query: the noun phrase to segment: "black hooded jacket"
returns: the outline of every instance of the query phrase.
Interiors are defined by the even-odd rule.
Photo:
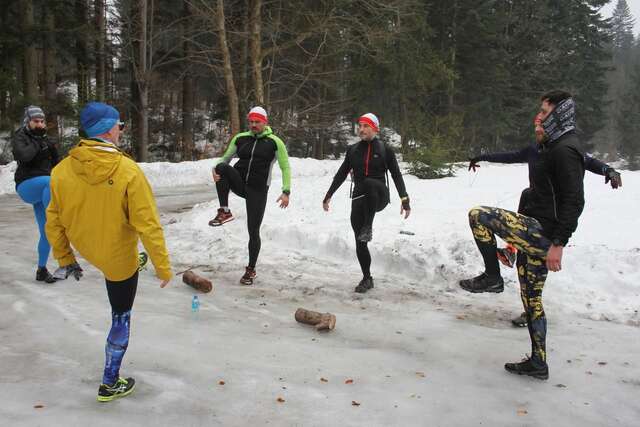
[[[394,182],[399,195],[402,198],[407,196],[405,184],[394,153],[391,147],[375,138],[371,141],[361,141],[348,147],[344,161],[337,172],[325,197],[325,200],[329,199],[346,179],[350,171],[353,171],[353,179],[354,185],[352,197],[356,197],[362,194],[362,185],[365,178],[371,178],[379,180],[386,183],[386,172],[389,171]]]
[[[565,245],[577,227],[578,219],[582,212],[584,205],[584,198],[583,181],[585,168],[584,163],[584,155],[577,149],[580,145],[575,131],[571,131],[550,142],[544,142],[539,149],[539,156],[530,163],[530,182],[531,190],[528,195],[522,213],[539,220],[543,228],[543,234],[555,243]]]
[[[22,182],[33,177],[50,175],[52,169],[59,161],[59,157],[58,152],[54,144],[48,139],[46,135],[41,137],[33,135],[27,127],[21,127],[14,135],[12,139],[12,147],[14,159],[17,161],[18,165],[14,178],[17,187]]]

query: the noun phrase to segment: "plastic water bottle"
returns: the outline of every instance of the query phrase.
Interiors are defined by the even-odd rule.
[[[193,313],[197,313],[199,311],[200,303],[200,302],[197,295],[194,295],[192,301],[192,306],[191,304],[192,311]]]

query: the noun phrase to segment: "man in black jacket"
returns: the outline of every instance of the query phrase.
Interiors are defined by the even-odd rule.
[[[16,191],[23,201],[33,206],[35,217],[40,233],[40,237],[38,245],[38,267],[36,273],[36,280],[51,283],[55,282],[55,278],[48,271],[46,265],[50,251],[50,246],[45,233],[46,209],[50,200],[50,192],[49,187],[51,170],[59,161],[58,153],[54,144],[48,139],[44,113],[42,109],[36,106],[29,106],[25,110],[22,128],[16,131],[12,139],[12,145],[13,155],[18,164],[15,174]]]
[[[518,163],[528,163],[529,167],[529,174],[533,170],[532,166],[540,154],[538,147],[538,142],[516,151],[484,154],[471,158],[468,169],[474,171],[481,166],[477,162],[484,161],[509,164]],[[588,171],[597,175],[601,175],[605,177],[604,183],[609,184],[613,190],[622,187],[622,183],[621,174],[611,166],[585,153],[584,158],[585,171]],[[517,250],[511,245],[507,244],[505,248],[497,248],[497,254],[498,258],[501,263],[510,268],[514,265],[516,258]],[[518,213],[522,213],[532,188],[528,187],[522,191],[518,207]],[[513,325],[519,327],[527,327],[527,319],[526,312],[511,320]],[[539,113],[534,120],[534,125],[535,133],[539,135],[543,135],[544,131]]]
[[[328,211],[331,198],[335,192],[345,180],[348,174],[352,173],[354,186],[351,196],[352,200],[351,223],[356,239],[356,253],[364,277],[357,286],[355,292],[364,293],[375,286],[370,273],[371,257],[367,245],[372,239],[372,225],[376,212],[382,211],[390,201],[388,185],[386,181],[386,173],[390,172],[401,200],[400,214],[407,218],[410,213],[410,204],[403,179],[394,153],[390,147],[378,139],[379,123],[377,117],[371,113],[367,113],[359,118],[359,134],[361,141],[348,147],[344,161],[334,177],[331,185],[323,201],[323,210]]]
[[[502,292],[504,284],[500,274],[496,252],[496,234],[518,249],[517,263],[522,299],[525,311],[532,345],[531,357],[519,363],[506,363],[505,368],[508,372],[543,379],[548,379],[548,366],[546,360],[546,319],[542,303],[542,292],[548,271],[559,271],[561,267],[563,248],[577,227],[578,219],[584,207],[583,179],[584,175],[584,155],[577,149],[580,145],[575,130],[575,104],[569,93],[561,91],[552,91],[542,96],[540,118],[543,131],[535,134],[540,154],[530,164],[530,190],[521,214],[493,207],[476,207],[469,212],[469,219],[473,234],[484,261],[485,272],[474,278],[460,281],[460,287],[471,292]]]

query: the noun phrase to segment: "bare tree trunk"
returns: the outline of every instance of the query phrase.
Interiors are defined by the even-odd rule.
[[[248,101],[248,86],[249,74],[248,70],[249,64],[249,30],[251,11],[251,0],[246,0],[242,3],[244,4],[243,18],[243,36],[241,40],[240,57],[239,96],[240,100],[240,110],[243,111],[247,110],[248,105],[246,105]]]
[[[262,61],[261,38],[261,14],[262,0],[253,0],[250,4],[250,45],[251,61],[254,84],[255,92],[255,97],[256,103],[263,105],[265,100],[264,95],[264,87],[262,73]]]
[[[138,45],[135,72],[136,85],[138,89],[137,106],[137,123],[136,146],[135,148],[137,160],[141,162],[148,162],[148,138],[149,134],[148,123],[148,99],[147,52],[147,28],[148,6],[147,0],[139,0],[139,10]]]
[[[81,106],[88,101],[90,90],[89,76],[88,55],[87,40],[82,34],[87,23],[87,5],[86,0],[75,0],[76,21],[79,28],[80,36],[76,38],[76,52],[77,76],[78,101]]]
[[[34,8],[32,0],[22,0],[20,6],[22,13],[22,30],[26,40],[26,44],[23,55],[23,93],[28,103],[36,103],[38,96],[38,63],[36,47],[36,43],[34,35]]]
[[[194,120],[193,116],[194,110],[194,79],[192,74],[190,65],[193,52],[191,40],[191,35],[189,29],[191,24],[190,19],[185,19],[183,25],[183,32],[184,40],[183,45],[185,61],[186,65],[182,82],[182,117],[181,138],[182,142],[181,147],[181,155],[182,160],[194,160],[193,132],[194,124]],[[185,18],[192,16],[192,13],[189,1],[184,1],[184,10]]]
[[[452,44],[450,52],[450,66],[452,70],[455,70],[456,65],[457,45],[457,30],[458,4],[458,0],[454,0],[452,5],[453,9],[453,15],[451,31],[451,36],[450,36]],[[452,112],[453,110],[455,99],[454,97],[455,93],[455,82],[453,78],[451,78],[449,83],[448,94],[448,102],[449,112]]]
[[[231,61],[231,57],[227,41],[225,25],[224,0],[218,0],[217,5],[217,30],[219,34],[219,43],[223,58],[224,69],[224,76],[227,90],[227,94],[232,134],[237,134],[240,130],[240,124],[238,98],[233,76]]]
[[[96,85],[96,99],[102,102],[105,98],[106,76],[105,51],[106,30],[105,19],[105,5],[104,0],[95,0],[95,11],[96,29],[97,33],[95,44],[95,51],[96,67],[95,71]]]
[[[45,76],[45,86],[44,97],[45,101],[47,124],[50,136],[59,136],[57,106],[56,100],[57,96],[56,69],[57,47],[55,33],[55,18],[53,8],[45,8],[45,42],[43,52],[43,57]]]

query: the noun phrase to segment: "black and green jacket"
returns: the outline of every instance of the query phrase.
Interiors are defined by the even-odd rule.
[[[240,133],[234,136],[223,156],[218,163],[229,163],[234,156],[240,159],[232,166],[240,173],[247,185],[253,188],[261,189],[269,186],[271,181],[271,172],[276,159],[282,172],[282,191],[288,194],[290,190],[290,169],[287,151],[283,141],[275,135],[270,127],[266,126],[263,132],[259,134],[254,134],[249,131]]]

